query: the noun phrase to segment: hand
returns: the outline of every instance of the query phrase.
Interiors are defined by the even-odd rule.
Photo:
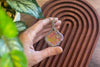
[[[24,52],[27,58],[28,62],[28,67],[30,67],[38,63],[42,60],[50,56],[56,55],[61,53],[63,51],[61,47],[57,46],[59,47],[49,47],[43,50],[39,51],[35,51],[33,46],[35,46],[33,44],[37,42],[41,39],[46,36],[49,31],[50,31],[52,27],[51,24],[52,26],[50,19],[55,21],[55,28],[58,29],[60,28],[61,22],[61,21],[57,19],[59,18],[49,18],[51,19],[47,18],[46,19],[38,21],[38,22],[31,27],[26,30],[26,31],[21,34],[20,35],[19,37],[22,43],[24,48]]]

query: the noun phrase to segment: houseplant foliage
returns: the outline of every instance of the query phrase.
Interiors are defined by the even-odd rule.
[[[27,67],[27,61],[25,56],[23,52],[23,48],[22,44],[19,39],[18,36],[19,32],[20,32],[26,29],[26,27],[24,23],[25,22],[18,21],[14,23],[13,21],[7,14],[2,7],[1,5],[0,7],[0,67]],[[15,10],[19,12],[31,15],[38,19],[40,18],[44,18],[43,14],[42,13],[41,9],[38,5],[36,1],[37,0],[0,0],[1,1],[5,1]]]
[[[28,14],[33,16],[38,19],[39,18],[44,18],[43,14],[42,13],[41,9],[38,5],[36,1],[37,0],[7,0],[7,2],[10,6],[11,4],[11,7],[15,9],[15,10],[19,12]]]
[[[8,17],[4,11],[0,8],[0,14],[1,12],[0,16],[3,16],[1,17],[0,18],[0,35],[1,33],[0,40],[0,55],[1,59],[0,63],[1,67],[9,67],[7,66],[12,67],[27,67],[27,62],[24,54],[23,51],[22,45],[17,36],[18,34],[17,29],[15,25],[11,19],[11,18]]]

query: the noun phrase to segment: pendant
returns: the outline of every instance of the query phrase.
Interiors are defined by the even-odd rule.
[[[48,44],[50,46],[54,47],[60,45],[61,42],[64,38],[62,34],[63,33],[61,33],[56,29],[54,25],[54,21],[50,20],[52,21],[52,28],[50,32],[49,32],[45,38],[45,40]]]

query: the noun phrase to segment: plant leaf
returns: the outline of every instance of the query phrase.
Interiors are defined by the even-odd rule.
[[[28,0],[7,0],[8,4],[17,11],[19,12],[28,14],[33,16],[38,19],[39,18],[44,18],[44,17],[42,13],[41,9],[38,5],[36,1]]]
[[[5,54],[7,51],[6,45],[5,44],[3,40],[3,39],[0,38],[0,57],[4,55],[2,54]]]
[[[1,67],[27,67],[27,61],[25,56],[23,52],[22,51],[18,51],[14,50],[9,53],[4,54],[4,55],[1,59]]]
[[[18,50],[23,51],[22,45],[18,38],[19,37],[12,38],[2,37],[0,40],[0,57],[1,57],[6,53],[12,50]]]
[[[19,32],[21,32],[27,29],[27,28],[24,22],[22,21],[16,21],[15,24],[18,31]]]
[[[6,48],[7,46],[9,50],[18,50],[23,51],[22,45],[18,37],[12,38],[3,37],[3,39],[5,43],[6,45],[7,43]]]
[[[4,12],[3,10],[0,6],[0,34],[5,36],[8,37],[16,37],[18,34],[16,27],[14,23],[10,17],[8,17],[6,13],[5,14],[5,10]]]
[[[38,9],[40,17],[41,15],[43,19],[45,18],[43,14],[41,9],[36,0],[32,0],[33,2],[34,3],[35,3]]]
[[[3,11],[1,7],[0,8],[0,36],[1,34],[0,39],[0,52],[1,50],[0,54],[2,57],[1,58],[3,59],[0,59],[0,67],[27,67],[27,64],[26,59],[23,52],[22,51],[23,49],[21,44],[17,36],[18,34],[17,29],[15,25],[11,19],[11,17],[10,19],[4,11]],[[18,50],[20,51],[17,51]]]
[[[1,35],[2,35],[0,31],[0,37],[1,39]]]
[[[6,53],[1,59],[1,63],[0,64],[1,66],[0,67],[9,67],[7,66],[12,67],[13,67],[13,65],[10,59],[10,57],[8,53]]]

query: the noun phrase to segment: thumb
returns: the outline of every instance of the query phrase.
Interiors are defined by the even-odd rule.
[[[50,56],[57,55],[61,53],[62,53],[63,49],[60,47],[51,47],[47,48],[41,51],[40,52],[41,55],[39,56],[41,56],[42,60]]]

